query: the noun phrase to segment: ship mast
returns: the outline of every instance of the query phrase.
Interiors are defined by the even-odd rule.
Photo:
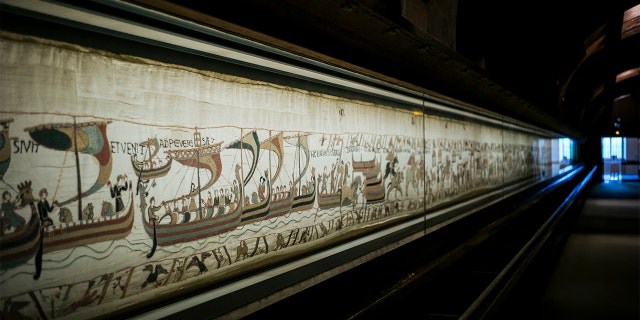
[[[82,213],[82,199],[81,174],[79,160],[78,152],[77,137],[77,126],[76,119],[77,118],[73,117],[74,122],[73,125],[73,137],[74,151],[76,166],[77,183],[78,201],[78,218],[79,222],[83,218]]]
[[[197,130],[197,126],[194,135],[194,145],[196,149],[197,161],[197,167],[196,174],[197,172],[198,194],[198,218],[202,217],[202,201],[201,196],[202,198],[201,191],[200,173],[199,171],[200,167],[201,135]]]

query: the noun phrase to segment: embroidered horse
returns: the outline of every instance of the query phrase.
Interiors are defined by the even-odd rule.
[[[398,198],[397,193],[398,195],[398,191],[402,197],[403,193],[401,183],[403,182],[404,178],[404,174],[402,171],[398,171],[396,174],[391,176],[391,180],[387,186],[387,197],[389,198],[391,195],[391,191],[395,191],[394,196],[396,199]]]

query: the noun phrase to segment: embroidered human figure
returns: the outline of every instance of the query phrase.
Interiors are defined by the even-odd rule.
[[[156,214],[156,212],[160,210],[163,207],[161,206],[156,206],[155,203],[155,197],[151,197],[150,200],[150,204],[147,210],[149,221],[155,224],[158,218]]]
[[[107,185],[110,189],[111,197],[116,199],[115,200],[116,212],[121,212],[124,208],[124,203],[122,199],[122,191],[126,191],[131,185],[127,183],[127,179],[126,175],[118,175],[116,183],[113,187],[110,180],[107,183]]]
[[[52,219],[48,215],[53,209],[56,204],[57,206],[57,201],[54,201],[53,205],[50,205],[47,199],[48,193],[47,188],[42,188],[39,193],[40,199],[37,206],[38,211],[40,220],[43,227],[51,226],[53,223]]]
[[[214,212],[214,204],[211,192],[209,190],[208,192],[208,196],[207,200],[205,204],[207,214],[206,218],[210,218],[213,216]]]
[[[5,191],[2,196],[3,200],[2,205],[2,211],[4,215],[2,218],[2,225],[3,229],[2,232],[11,228],[12,227],[18,229],[25,225],[26,222],[24,218],[15,212],[17,207],[16,203],[20,200],[19,199],[11,200],[11,194],[9,191]]]

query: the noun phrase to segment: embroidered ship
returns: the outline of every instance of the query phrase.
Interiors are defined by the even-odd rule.
[[[28,222],[24,226],[17,228],[12,233],[5,233],[5,227],[3,223],[0,238],[0,269],[5,269],[17,266],[27,261],[35,254],[38,249],[38,245],[40,237],[40,225],[37,211],[33,202],[33,198],[29,183],[25,183],[18,186],[20,190],[19,196],[21,203],[17,206],[16,210],[21,209],[30,204],[31,212]],[[5,206],[3,203],[3,210]]]
[[[367,201],[368,204],[384,202],[385,198],[385,190],[383,180],[381,173],[380,162],[376,161],[375,156],[372,160],[360,161],[356,161],[352,155],[353,169],[354,172],[360,172],[365,175],[364,197]]]
[[[27,224],[14,232],[0,238],[0,247],[2,247],[2,268],[14,266],[29,259],[37,251],[36,268],[38,277],[41,260],[41,254],[88,244],[117,239],[125,237],[130,233],[133,223],[133,208],[132,197],[129,197],[128,205],[122,210],[100,218],[93,219],[93,206],[91,202],[83,209],[82,200],[88,196],[93,194],[104,187],[111,173],[112,161],[106,129],[110,121],[102,122],[66,123],[49,124],[23,129],[40,145],[50,149],[74,153],[76,161],[75,167],[78,181],[80,181],[79,158],[80,153],[92,156],[98,162],[98,173],[95,181],[87,190],[82,191],[79,184],[77,194],[68,199],[57,203],[61,213],[66,213],[68,220],[61,224],[42,225],[35,208],[30,181],[19,185],[22,202],[22,208],[29,204],[31,208],[31,215]],[[70,210],[65,206],[77,202],[78,210],[77,220],[73,221]],[[103,206],[109,204],[103,201]]]
[[[318,205],[320,209],[328,209],[341,206],[356,205],[358,197],[361,191],[362,183],[362,177],[358,175],[352,178],[350,183],[348,182],[350,162],[344,163],[341,161],[335,165],[335,169],[331,169],[337,171],[338,177],[338,182],[336,188],[336,192],[325,193],[318,191]]]
[[[199,206],[170,212],[161,216],[154,222],[145,217],[146,213],[142,213],[145,230],[155,241],[156,245],[166,246],[213,236],[234,229],[242,224],[279,216],[294,211],[304,210],[313,206],[315,194],[315,185],[308,187],[307,193],[295,195],[289,190],[280,190],[278,197],[274,194],[272,185],[281,173],[283,162],[283,147],[284,137],[281,133],[260,142],[256,131],[252,131],[223,147],[221,142],[216,144],[199,146],[200,134],[196,131],[194,138],[196,142],[196,148],[165,151],[178,163],[197,170],[206,169],[211,177],[203,183],[199,181],[192,188],[189,193],[163,202],[164,207],[173,204],[187,198],[198,198]],[[238,182],[235,200],[225,202],[224,197],[220,198],[219,206],[215,208],[208,203],[203,206],[201,193],[210,189],[220,179],[222,168],[221,151],[235,148],[245,154],[244,161],[247,165],[244,171],[242,166],[237,164],[235,168],[235,177]],[[249,195],[246,190],[247,185],[254,180],[260,158],[261,151],[269,151],[275,153],[273,177],[269,179],[268,170],[263,173],[259,190]],[[304,168],[294,182],[299,184],[309,165],[306,137],[287,138],[288,143],[294,143],[298,147],[305,149]],[[177,213],[195,214],[193,219],[178,221]],[[148,257],[153,256],[154,247]],[[262,193],[262,198],[258,197],[258,192]],[[250,195],[254,201],[248,201]]]
[[[260,183],[259,190],[266,190],[266,196],[255,203],[244,204],[242,208],[242,213],[241,224],[260,221],[267,218],[271,218],[283,215],[291,211],[293,200],[293,195],[289,187],[282,190],[278,190],[274,193],[274,184],[277,180],[280,174],[284,160],[284,142],[283,134],[280,133],[263,141],[258,146],[256,156],[254,159],[257,164],[261,150],[269,150],[275,153],[277,157],[275,160],[276,166],[275,170],[270,179],[268,170],[264,172]],[[250,182],[255,171],[251,171],[245,180],[243,186],[241,199],[244,199],[246,186]],[[258,139],[256,134],[255,139]]]
[[[184,166],[197,170],[198,182],[186,195],[162,202],[166,206],[173,204],[177,207],[176,202],[188,198],[195,199],[196,195],[199,199],[198,205],[178,211],[174,210],[168,212],[156,221],[149,221],[146,211],[141,213],[145,231],[155,240],[151,252],[146,256],[151,257],[155,251],[156,245],[165,246],[210,237],[234,229],[239,225],[241,209],[239,205],[229,203],[229,210],[214,212],[214,207],[202,206],[201,191],[206,190],[214,185],[221,176],[222,168],[221,155],[223,142],[207,145],[201,145],[200,133],[196,130],[194,134],[195,148],[172,150],[166,151],[173,159]],[[256,143],[251,140],[258,140],[254,132],[248,134],[240,140],[230,143],[225,149],[241,148],[255,154]],[[199,169],[205,169],[210,173],[208,181],[201,183]],[[197,216],[192,219],[177,221],[177,213],[186,213],[189,217],[192,213]],[[236,179],[242,181],[240,166],[236,166],[235,171]],[[249,171],[255,171],[255,160]],[[226,206],[222,202],[221,207]]]
[[[272,197],[272,184],[274,179],[269,180],[268,172],[265,172],[261,180],[261,184],[258,188],[261,190],[267,194],[253,203],[244,203],[245,196],[247,196],[246,187],[250,182],[257,168],[262,147],[274,151],[278,156],[276,171],[274,175],[277,178],[282,165],[282,140],[281,136],[277,136],[262,143],[259,142],[257,132],[253,131],[242,139],[242,140],[230,145],[229,148],[247,150],[251,151],[251,156],[252,160],[250,168],[240,184],[240,199],[239,203],[242,207],[241,223],[245,223],[251,220],[265,217],[269,211]]]
[[[342,205],[348,205],[352,203],[352,199],[348,197],[343,197],[343,193],[342,190],[347,180],[347,176],[348,164],[336,163],[335,168],[338,172],[338,182],[336,187],[337,191],[331,192],[322,192],[321,188],[318,188],[317,197],[318,202],[318,206],[321,210],[324,209],[328,209],[338,207]],[[327,180],[327,177],[322,178]]]
[[[76,221],[68,221],[60,225],[53,225],[46,228],[44,234],[44,249],[45,253],[87,244],[122,238],[129,234],[133,223],[133,208],[132,197],[130,197],[127,205],[120,211],[110,214],[105,213],[103,218],[91,218],[92,212],[87,211],[91,203],[84,207],[81,200],[103,188],[109,180],[112,169],[112,157],[106,130],[111,121],[89,122],[71,124],[67,123],[43,125],[24,129],[40,145],[51,149],[75,153],[77,178],[80,182],[79,153],[90,155],[97,160],[99,171],[95,182],[85,191],[78,190],[78,194],[64,201],[60,201],[58,205],[61,211],[69,210],[64,207],[77,201],[78,209]],[[103,206],[108,205],[104,201]]]
[[[311,184],[302,188],[302,179],[305,175],[309,165],[309,157],[307,139],[307,135],[298,135],[285,138],[281,132],[275,136],[271,137],[260,143],[260,148],[273,151],[277,155],[276,164],[276,169],[270,180],[265,171],[264,186],[267,193],[265,199],[253,204],[243,206],[241,224],[244,224],[277,217],[293,212],[300,211],[312,208],[315,201],[315,178],[312,177]],[[280,176],[285,157],[284,148],[284,141],[295,147],[296,152],[293,160],[294,166],[293,171],[295,172],[297,167],[300,171],[288,185],[284,184],[280,190],[276,188],[275,193],[273,186]],[[245,181],[245,186],[251,177],[251,175]],[[301,153],[304,153],[304,161]]]
[[[315,171],[312,167],[311,174],[311,179],[310,183],[303,185],[301,179],[305,176],[308,169],[310,160],[307,135],[297,135],[297,136],[286,139],[290,144],[298,146],[297,150],[302,151],[297,153],[298,160],[293,162],[303,162],[304,166],[297,175],[292,184],[294,187],[294,195],[291,212],[301,211],[310,209],[313,207],[316,197],[316,191],[315,193],[316,186]],[[301,160],[303,153],[304,155],[304,160]]]
[[[169,155],[166,159],[167,163],[162,165],[163,159],[157,156],[159,152],[159,144],[157,138],[153,138],[141,143],[143,145],[147,147],[148,156],[143,161],[138,161],[133,154],[131,158],[131,162],[136,174],[140,180],[149,180],[159,178],[165,176],[170,170],[173,158]]]

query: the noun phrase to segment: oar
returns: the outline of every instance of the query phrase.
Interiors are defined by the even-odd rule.
[[[42,268],[43,245],[44,231],[44,226],[39,226],[40,230],[39,248],[36,254],[35,261],[36,272],[33,277],[36,281],[40,277]]]
[[[151,258],[154,254],[157,246],[156,225],[156,221],[157,220],[153,219],[153,231],[154,229],[153,238],[153,242],[151,251],[148,255],[147,253],[147,258]]]
[[[153,219],[153,226],[154,230],[153,241],[151,252],[147,254],[147,258],[151,258],[154,254],[157,246],[156,227],[156,219]],[[136,174],[138,179],[136,187],[136,196],[138,193],[141,180],[141,177],[143,169],[141,168],[135,168],[135,166],[133,167],[137,170]],[[149,148],[147,147],[145,151],[145,155]],[[144,212],[142,212],[142,216],[144,217]]]

